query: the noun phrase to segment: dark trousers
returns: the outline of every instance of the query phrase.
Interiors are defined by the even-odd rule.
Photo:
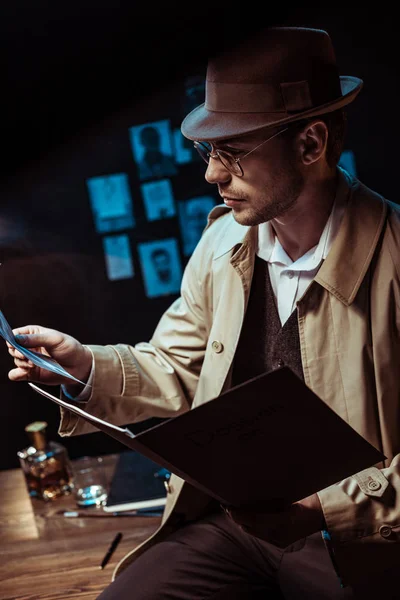
[[[148,550],[127,568],[103,592],[97,600],[286,600],[342,600],[350,598],[368,598],[365,588],[358,596],[351,587],[342,588],[319,533],[302,540],[283,550],[246,534],[221,511],[202,520],[186,525]],[[392,596],[385,595],[385,600]],[[372,597],[377,598],[376,591]]]

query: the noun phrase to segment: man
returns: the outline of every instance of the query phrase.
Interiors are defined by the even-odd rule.
[[[205,104],[194,109],[184,120],[181,128],[207,162],[206,180],[217,186],[225,205],[211,210],[208,225],[184,273],[181,296],[163,316],[149,344],[86,347],[65,334],[31,326],[17,329],[25,346],[42,347],[77,378],[94,384],[91,393],[69,386],[64,388],[71,397],[88,402],[88,411],[118,423],[177,415],[214,397],[232,385],[285,364],[298,374],[323,400],[387,457],[387,463],[372,467],[295,504],[277,514],[265,507],[257,511],[236,510],[226,513],[210,499],[174,476],[161,530],[118,566],[115,580],[100,598],[204,599],[247,598],[321,599],[399,597],[400,461],[398,353],[400,349],[399,272],[400,220],[397,208],[337,167],[344,141],[344,107],[355,99],[363,84],[358,78],[339,76],[331,41],[326,32],[301,28],[274,28],[246,44],[209,61]],[[66,383],[51,373],[38,371],[10,347],[16,366],[8,376],[13,380],[33,380],[50,384]],[[63,413],[60,432],[65,435],[89,432],[88,425],[69,413]],[[266,470],[269,457],[255,457]]]

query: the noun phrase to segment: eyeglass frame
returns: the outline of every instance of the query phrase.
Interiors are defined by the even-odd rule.
[[[266,143],[289,129],[289,127],[286,127],[275,134],[266,139],[246,153],[242,156],[238,157],[233,156],[230,152],[223,150],[217,150],[209,152],[203,142],[199,141],[194,141],[193,144],[195,148],[208,166],[209,162],[204,155],[198,148],[198,146],[202,146],[206,151],[209,158],[217,159],[218,158],[223,166],[232,174],[239,177],[243,177],[244,173],[241,161],[252,153]],[[220,152],[226,155],[235,162],[238,166],[240,170],[240,174],[232,171],[223,161],[220,156]]]

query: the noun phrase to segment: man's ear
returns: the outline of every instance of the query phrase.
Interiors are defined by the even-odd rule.
[[[303,130],[299,134],[299,144],[298,146],[300,154],[300,158],[304,165],[309,165],[319,160],[324,154],[326,150],[328,138],[328,130],[324,121],[319,120],[315,120],[306,125]]]

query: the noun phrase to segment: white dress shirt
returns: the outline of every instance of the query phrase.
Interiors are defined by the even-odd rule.
[[[323,261],[326,257],[338,232],[345,209],[345,202],[339,193],[335,199],[329,216],[319,241],[316,245],[295,261],[292,261],[283,248],[274,232],[273,228],[270,222],[263,223],[258,226],[258,245],[256,255],[268,262],[270,277],[282,327],[296,307],[296,303],[302,296],[312,281]]]

